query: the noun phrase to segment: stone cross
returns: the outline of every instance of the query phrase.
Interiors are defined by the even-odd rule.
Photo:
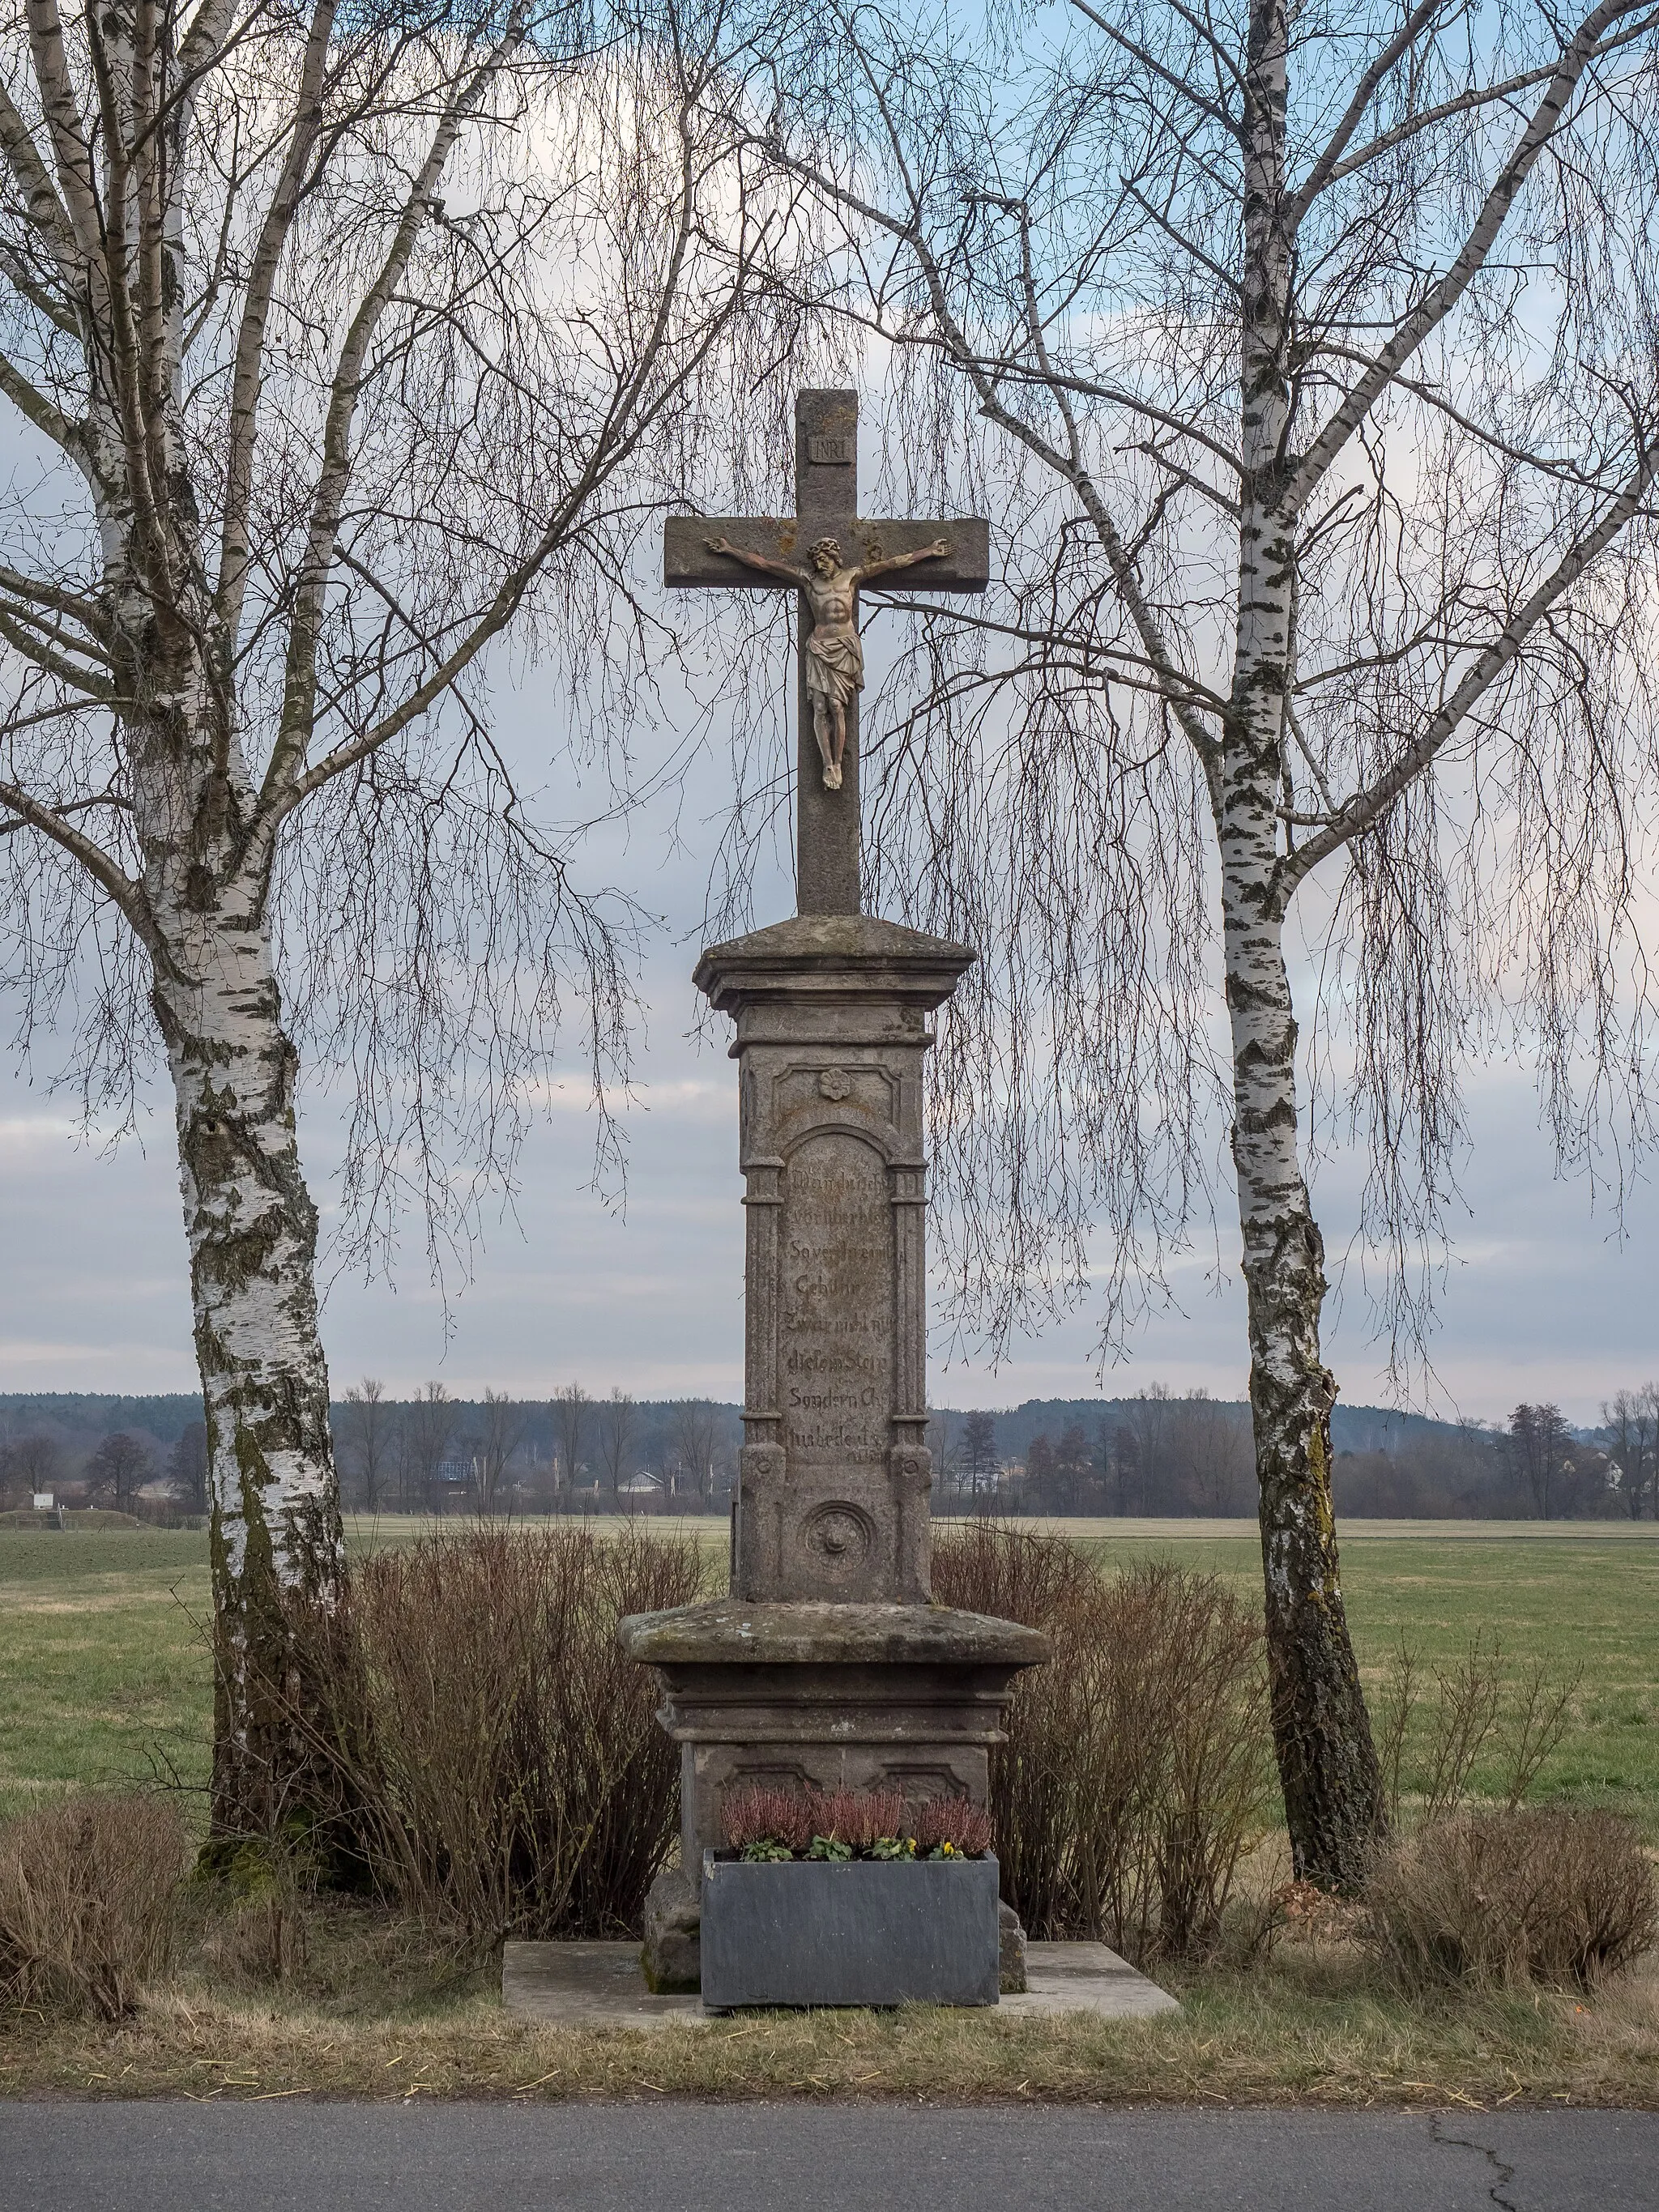
[[[797,911],[801,915],[858,915],[861,910],[857,696],[863,681],[862,653],[855,623],[858,589],[902,570],[905,591],[978,592],[988,583],[988,521],[980,517],[939,522],[861,519],[857,513],[857,394],[848,391],[804,391],[796,405],[796,514],[789,519],[669,517],[665,527],[665,583],[679,588],[773,589],[794,586],[800,592],[797,813]]]
[[[854,615],[859,586],[899,571],[924,590],[982,591],[989,579],[987,523],[866,521],[856,514],[856,398],[850,392],[804,392],[797,403],[797,515],[788,520],[669,518],[664,571],[669,586],[800,592],[797,915],[703,951],[696,984],[734,1023],[746,1229],[744,1425],[726,1596],[622,1623],[624,1648],[659,1671],[667,1695],[659,1717],[683,1750],[681,1865],[659,1874],[646,1909],[645,1964],[653,1989],[697,1986],[703,1854],[722,1845],[725,1794],[750,1782],[898,1790],[910,1804],[945,1794],[987,1802],[989,1754],[1014,1674],[1046,1656],[1036,1631],[931,1603],[926,1343],[924,1066],[933,1016],[975,957],[970,949],[861,913],[856,705],[864,668]]]

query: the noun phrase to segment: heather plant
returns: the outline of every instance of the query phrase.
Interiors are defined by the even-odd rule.
[[[896,1789],[819,1790],[752,1784],[727,1792],[721,1812],[727,1844],[750,1861],[804,1856],[826,1862],[981,1856],[991,1848],[993,1830],[990,1814],[958,1795],[925,1802],[910,1815],[903,1792]]]
[[[726,1792],[722,1802],[723,1826],[728,1845],[744,1855],[778,1851],[787,1856],[808,1848],[813,1838],[815,1818],[811,1799],[800,1790],[775,1785],[754,1784],[740,1786]]]
[[[917,1854],[977,1856],[990,1850],[994,1826],[989,1811],[972,1804],[964,1796],[935,1797],[918,1806],[911,1828]]]
[[[868,1852],[880,1840],[902,1837],[907,1830],[905,1799],[902,1791],[889,1790],[842,1790],[815,1795],[815,1838],[847,1845],[854,1853]]]

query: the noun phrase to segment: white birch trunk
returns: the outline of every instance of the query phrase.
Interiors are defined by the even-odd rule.
[[[1299,1162],[1295,1028],[1283,951],[1278,818],[1296,570],[1295,524],[1288,502],[1291,410],[1285,362],[1293,254],[1285,210],[1285,0],[1260,0],[1253,10],[1247,88],[1239,611],[1227,733],[1216,799],[1235,1091],[1234,1152],[1242,1231],[1274,1737],[1297,1876],[1346,1890],[1358,1887],[1385,1826],[1381,1778],[1346,1618],[1339,1576],[1331,1489],[1330,1411],[1336,1389],[1320,1350],[1324,1251]]]
[[[307,1669],[335,1612],[343,1565],[342,1526],[328,1417],[329,1382],[318,1328],[313,1271],[318,1218],[300,1165],[295,1113],[295,1051],[283,1029],[264,902],[265,866],[236,836],[242,781],[236,748],[198,734],[179,744],[177,716],[161,718],[172,726],[138,768],[155,1009],[173,1079],[194,1328],[207,1425],[216,1667],[213,1829],[219,1838],[270,1834],[285,1821],[316,1817],[317,1716]]]

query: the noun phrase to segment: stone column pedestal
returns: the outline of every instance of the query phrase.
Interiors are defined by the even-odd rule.
[[[704,1848],[720,1846],[722,1792],[738,1781],[902,1789],[910,1802],[945,1793],[986,1802],[988,1756],[1014,1674],[1047,1656],[1042,1635],[1012,1623],[933,1607],[929,1588],[931,1459],[926,1445],[923,1057],[932,1041],[927,1021],[975,957],[966,948],[860,915],[802,915],[704,953],[695,978],[714,1005],[736,1018],[747,1231],[744,1441],[734,1504],[729,1597],[623,1623],[625,1648],[658,1670],[668,1692],[659,1717],[683,1754],[682,1870],[660,1879],[648,1912],[646,1965],[654,1986],[695,1985],[696,1894]]]

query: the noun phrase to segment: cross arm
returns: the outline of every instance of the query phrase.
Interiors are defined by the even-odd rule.
[[[805,565],[811,545],[824,536],[836,538],[848,562],[859,564],[915,555],[940,538],[951,544],[950,554],[904,568],[902,591],[980,592],[989,582],[989,523],[983,518],[933,520],[863,520],[818,514],[802,518],[765,519],[669,516],[665,523],[664,582],[672,588],[708,587],[744,590],[776,590],[780,585],[732,557],[710,551],[707,540],[722,537],[749,551]]]
[[[776,591],[781,581],[748,567],[732,556],[712,552],[707,541],[721,537],[750,553],[791,562],[805,560],[805,546],[796,550],[801,526],[793,520],[708,517],[679,515],[666,518],[664,536],[664,582],[670,587],[717,587],[731,589]]]

